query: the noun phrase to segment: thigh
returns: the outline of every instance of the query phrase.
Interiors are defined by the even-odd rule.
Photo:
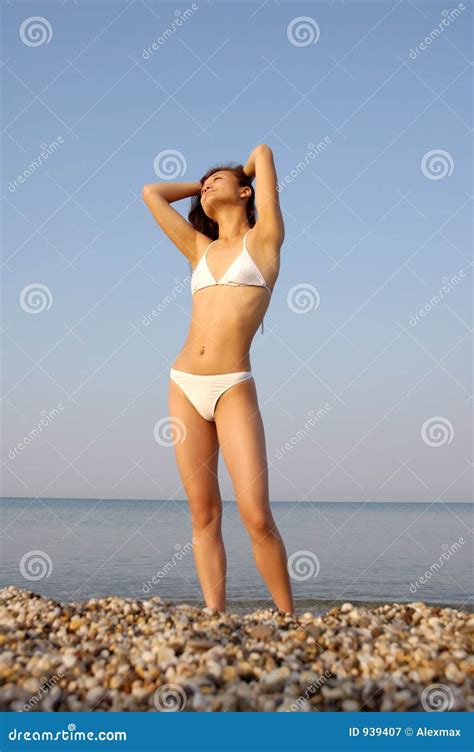
[[[174,445],[177,463],[183,487],[190,503],[199,503],[206,500],[219,498],[218,475],[218,460],[219,446],[215,424],[204,419],[193,406],[180,387],[169,378],[168,406],[171,426],[176,421],[176,428],[174,432]]]
[[[268,470],[264,428],[258,404],[255,382],[253,378],[234,385],[221,396],[217,404],[215,415],[217,433],[223,457],[232,481],[239,510],[242,515],[269,514],[268,485]]]

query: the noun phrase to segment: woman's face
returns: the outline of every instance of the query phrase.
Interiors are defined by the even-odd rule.
[[[242,201],[241,192],[241,187],[235,175],[230,171],[216,171],[204,181],[201,191],[201,204],[206,215],[213,219],[218,207],[226,203],[236,203]]]

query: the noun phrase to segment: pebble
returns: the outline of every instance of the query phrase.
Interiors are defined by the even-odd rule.
[[[471,661],[474,620],[470,613],[452,608],[430,607],[421,601],[366,607],[348,602],[331,608],[319,616],[307,611],[297,617],[269,607],[244,615],[186,604],[175,605],[156,596],[143,600],[109,596],[82,602],[62,603],[13,586],[0,590],[0,618],[4,628],[0,636],[0,711],[21,711],[25,705],[36,711],[105,711],[156,712],[155,692],[167,684],[176,694],[178,711],[215,712],[428,711],[422,704],[423,690],[430,686],[444,685],[450,711],[474,711],[473,675]]]
[[[267,640],[271,638],[273,634],[274,630],[267,625],[259,624],[258,625],[251,627],[248,632],[251,637],[258,640]]]
[[[263,691],[272,692],[276,692],[280,691],[284,688],[285,684],[285,678],[279,670],[276,669],[266,674],[263,674],[260,681]]]
[[[76,664],[77,660],[76,656],[71,654],[65,654],[62,659],[62,663],[66,668],[70,668]]]
[[[176,655],[174,650],[169,647],[165,646],[166,647],[162,647],[158,650],[157,657],[158,663],[162,668],[166,666],[176,659]]]
[[[101,687],[94,687],[90,689],[86,694],[85,699],[87,703],[94,705],[100,702],[103,698],[107,696],[107,690],[100,686]]]

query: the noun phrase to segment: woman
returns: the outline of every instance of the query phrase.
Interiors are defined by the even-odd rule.
[[[222,505],[217,472],[219,447],[231,478],[240,515],[251,538],[256,564],[279,610],[294,613],[285,547],[270,510],[265,439],[249,354],[250,345],[266,311],[279,271],[279,253],[284,237],[284,227],[278,197],[276,172],[271,149],[263,143],[255,148],[244,166],[227,165],[211,168],[198,183],[169,182],[144,185],[143,198],[159,225],[192,265],[192,311],[188,337],[170,370],[169,413],[185,425],[184,440],[175,442],[177,464],[191,511],[195,560],[206,606],[225,610],[226,557],[221,530]],[[170,204],[187,197],[193,197],[187,222]],[[256,191],[251,185],[256,177]]]

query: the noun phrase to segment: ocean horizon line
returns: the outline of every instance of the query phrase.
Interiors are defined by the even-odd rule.
[[[388,504],[393,505],[418,504],[422,505],[443,504],[451,505],[458,504],[474,505],[474,500],[466,500],[446,501],[440,500],[432,501],[422,500],[404,501],[396,500],[390,501],[364,500],[340,500],[336,501],[314,500],[274,500],[270,499],[270,504]],[[142,502],[162,502],[188,503],[188,499],[161,499],[154,497],[150,498],[110,497],[69,497],[63,496],[51,497],[31,496],[33,497],[11,496],[0,496],[0,501],[12,501],[16,500],[21,501],[35,500],[44,501],[95,501]],[[222,499],[222,503],[237,503],[235,499]]]

